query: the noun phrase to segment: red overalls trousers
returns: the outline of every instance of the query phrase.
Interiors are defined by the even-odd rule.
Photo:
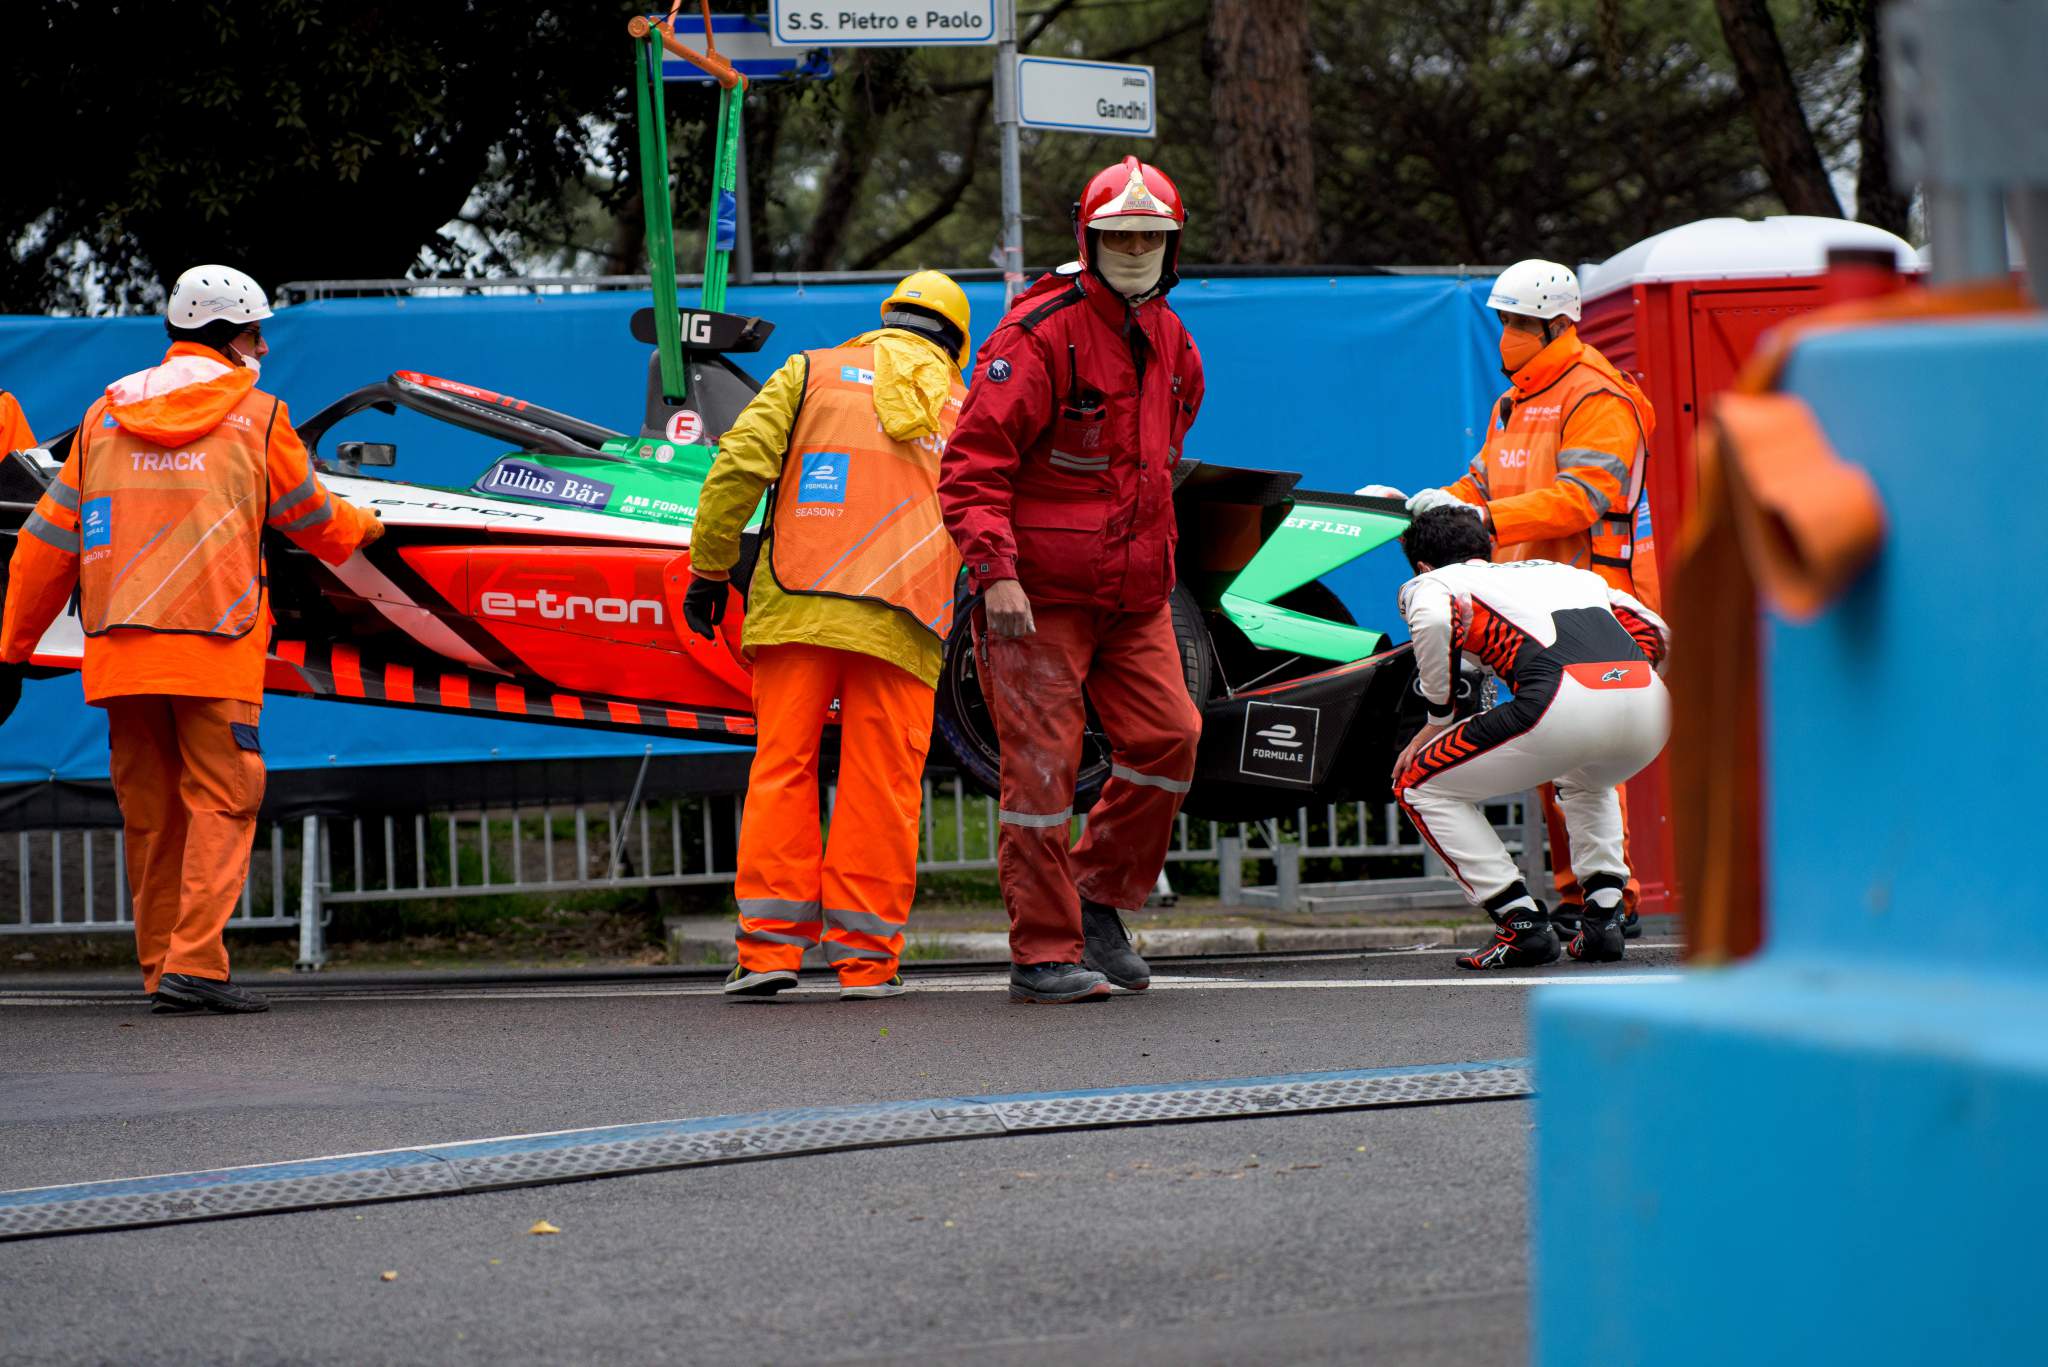
[[[1124,911],[1142,906],[1157,884],[1180,807],[1194,771],[1202,717],[1189,696],[1169,605],[1136,614],[1091,605],[1033,604],[1034,636],[997,636],[977,620],[983,683],[1002,750],[998,878],[1011,922],[1011,950],[1014,963],[1080,962],[1083,950],[1081,897]],[[1112,770],[1079,844],[1070,849],[1072,802],[1088,706],[1091,702],[1111,748]]]

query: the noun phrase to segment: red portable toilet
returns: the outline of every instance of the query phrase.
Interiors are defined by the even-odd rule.
[[[1683,225],[1645,239],[1598,265],[1582,269],[1582,338],[1638,381],[1656,411],[1647,480],[1661,578],[1670,583],[1677,538],[1695,495],[1694,441],[1699,415],[1714,395],[1729,387],[1760,337],[1778,323],[1826,303],[1823,277],[1830,251],[1844,248],[1890,251],[1900,272],[1922,269],[1911,244],[1885,230],[1841,219],[1787,215],[1760,220],[1716,218]],[[1645,915],[1679,913],[1664,766],[1661,761],[1629,784],[1631,851]]]

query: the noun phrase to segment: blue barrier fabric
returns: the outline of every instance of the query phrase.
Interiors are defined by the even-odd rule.
[[[1485,282],[1428,276],[1186,280],[1173,296],[1204,354],[1209,394],[1187,450],[1205,461],[1300,470],[1306,487],[1348,490],[1371,480],[1413,489],[1457,478],[1475,446],[1488,402],[1500,388]],[[261,380],[302,420],[350,390],[402,369],[426,371],[517,396],[623,430],[638,430],[649,352],[630,337],[627,321],[651,296],[631,292],[510,297],[323,301],[284,309],[264,326],[271,348]],[[274,698],[265,711],[264,746],[272,769],[517,757],[640,754],[646,738]],[[48,438],[72,425],[110,380],[159,360],[166,341],[158,318],[81,320],[0,317],[0,386],[18,395],[37,433]],[[104,721],[84,706],[75,677],[30,686],[0,745],[0,784],[106,776]],[[797,350],[834,345],[876,324],[883,286],[732,287],[728,310],[768,317],[778,325],[767,350],[739,361],[760,378]],[[464,487],[504,446],[411,414],[350,418],[328,440],[390,440],[401,448],[396,476],[431,484]],[[1362,623],[1390,621],[1394,589],[1407,575],[1396,550],[1386,548],[1335,574],[1330,581]],[[969,285],[978,342],[1001,313],[999,285]],[[654,740],[658,755],[704,748],[697,742]]]

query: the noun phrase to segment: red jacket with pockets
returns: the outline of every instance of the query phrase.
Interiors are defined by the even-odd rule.
[[[978,353],[976,377],[945,454],[939,489],[943,514],[975,589],[1015,577],[1034,603],[1081,604],[1148,612],[1162,605],[1174,586],[1176,534],[1171,472],[1203,397],[1202,365],[1193,340],[1161,294],[1135,308],[1077,263],[1047,274],[1021,295]]]

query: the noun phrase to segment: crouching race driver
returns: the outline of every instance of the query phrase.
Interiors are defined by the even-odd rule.
[[[1669,701],[1659,672],[1669,647],[1669,630],[1656,614],[1594,573],[1545,560],[1492,563],[1493,539],[1472,508],[1435,508],[1416,517],[1401,542],[1417,575],[1400,590],[1399,609],[1409,625],[1428,720],[1396,760],[1395,795],[1426,841],[1442,857],[1473,905],[1483,908],[1498,927],[1493,942],[1456,962],[1471,970],[1548,964],[1559,956],[1559,942],[1545,905],[1533,897],[1481,808],[1485,801],[1554,782],[1568,837],[1570,861],[1585,892],[1585,913],[1567,951],[1577,961],[1615,961],[1624,957],[1623,892],[1629,877],[1618,786],[1654,761],[1669,732]],[[1452,692],[1461,653],[1471,653],[1514,691],[1511,701],[1453,725]]]

